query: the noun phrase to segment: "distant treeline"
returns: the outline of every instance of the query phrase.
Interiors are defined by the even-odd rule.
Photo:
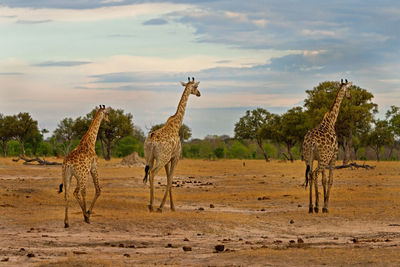
[[[220,159],[226,158],[257,159],[264,158],[267,162],[271,158],[293,160],[301,158],[301,144],[307,131],[317,126],[327,111],[331,108],[340,83],[327,81],[321,83],[311,90],[306,91],[307,95],[303,107],[297,106],[280,115],[271,113],[262,108],[247,111],[234,125],[234,137],[209,135],[203,139],[191,139],[191,128],[183,124],[179,133],[182,143],[182,157],[187,158]],[[336,125],[336,131],[338,136],[340,148],[339,157],[345,163],[351,160],[359,159],[364,160],[398,160],[400,156],[400,107],[391,106],[383,120],[375,118],[378,108],[377,104],[372,102],[373,96],[370,92],[354,85],[351,88],[351,99],[343,99]],[[50,137],[44,140],[43,135],[49,132],[45,129],[39,129],[37,121],[33,119],[29,113],[24,112],[14,115],[7,116],[0,114],[0,145],[4,156],[15,156],[21,154],[32,156],[58,156],[63,157],[79,144],[79,140],[86,132],[97,110],[93,110],[83,117],[62,119]],[[132,114],[126,113],[121,109],[110,109],[109,123],[102,122],[99,131],[96,152],[107,160],[113,157],[124,157],[136,151],[139,155],[143,157],[143,143],[145,139],[144,132],[133,124]],[[150,131],[160,128],[163,124],[153,125]]]

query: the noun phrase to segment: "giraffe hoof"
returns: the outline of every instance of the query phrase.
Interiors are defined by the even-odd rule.
[[[175,213],[175,208],[173,207],[171,207],[171,211],[174,211]]]
[[[317,207],[315,207],[314,210],[315,213],[319,213],[319,208]]]
[[[309,207],[309,213],[313,213],[313,208],[311,207]]]
[[[90,219],[88,215],[85,215],[84,218],[86,223],[90,224]]]
[[[67,223],[65,223],[64,228],[68,228],[69,226],[69,224]]]
[[[148,208],[150,212],[153,212],[153,206],[151,205],[149,205]]]
[[[328,213],[328,208],[323,208],[322,211],[324,213]]]
[[[162,213],[162,209],[160,208],[158,208],[157,211],[158,213]]]

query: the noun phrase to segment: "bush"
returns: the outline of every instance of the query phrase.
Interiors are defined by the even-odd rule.
[[[131,136],[126,136],[118,141],[112,151],[112,156],[115,157],[124,157],[133,153],[133,152],[137,152],[139,155],[143,157],[144,153],[144,148],[142,143],[138,141],[135,137]]]

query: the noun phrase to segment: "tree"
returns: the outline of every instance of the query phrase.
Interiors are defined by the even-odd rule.
[[[356,133],[365,131],[369,126],[373,119],[373,114],[377,112],[377,104],[372,102],[373,94],[357,86],[353,85],[350,89],[351,95],[351,99],[343,99],[335,126],[339,141],[344,150],[343,164],[347,164],[350,159],[353,137]],[[326,81],[321,83],[316,87],[311,90],[306,90],[307,96],[304,105],[306,109],[307,119],[307,127],[310,129],[316,127],[321,121],[325,113],[330,110],[334,102],[340,85],[339,82]]]
[[[20,143],[22,150],[22,154],[25,155],[25,149],[24,142],[29,138],[33,137],[38,134],[39,134],[38,123],[37,121],[33,120],[30,114],[25,112],[22,112],[18,114],[17,113],[15,123],[12,127],[13,135],[16,140]]]
[[[393,134],[395,142],[393,144],[390,148],[389,158],[393,157],[392,156],[392,153],[396,143],[399,141],[400,137],[400,107],[393,106],[392,105],[388,111],[387,110],[386,117],[387,122],[388,120],[389,126]]]
[[[0,142],[2,149],[3,153],[3,157],[7,157],[7,143],[13,138],[13,134],[14,134],[12,130],[13,124],[14,126],[16,122],[16,116],[4,116],[0,113]]]
[[[364,144],[369,146],[375,151],[376,155],[377,161],[380,161],[380,153],[382,146],[388,145],[392,145],[394,141],[394,138],[393,133],[388,122],[384,120],[378,120],[374,121],[374,127],[372,131],[369,131],[364,134],[363,140]]]
[[[62,151],[65,156],[71,151],[72,145],[72,140],[77,137],[77,133],[74,131],[74,127],[75,121],[71,118],[64,118],[57,126],[53,133],[53,136],[57,144],[60,144],[61,148]]]
[[[182,124],[179,130],[179,134],[182,145],[184,141],[190,139],[192,135],[191,130],[187,125],[183,124]],[[153,126],[152,127],[150,131],[151,132],[152,132],[161,128],[166,124],[164,123],[160,123],[162,124],[157,124]]]
[[[272,114],[262,108],[258,108],[252,111],[248,110],[246,111],[246,115],[240,118],[239,122],[236,123],[234,131],[235,133],[235,138],[242,139],[256,140],[258,146],[261,150],[263,154],[266,161],[268,162],[269,160],[268,156],[265,151],[262,144],[262,135],[261,130],[262,126],[266,124],[270,120],[272,119]]]

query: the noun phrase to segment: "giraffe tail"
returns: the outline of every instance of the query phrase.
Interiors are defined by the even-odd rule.
[[[307,164],[306,168],[305,177],[305,189],[306,189],[308,185],[309,179],[310,165]]]
[[[58,192],[59,194],[63,192],[63,184],[62,182],[59,186],[59,191]]]
[[[145,175],[143,179],[143,183],[146,184],[147,182],[149,169],[150,169],[149,165],[146,165],[145,168]]]

